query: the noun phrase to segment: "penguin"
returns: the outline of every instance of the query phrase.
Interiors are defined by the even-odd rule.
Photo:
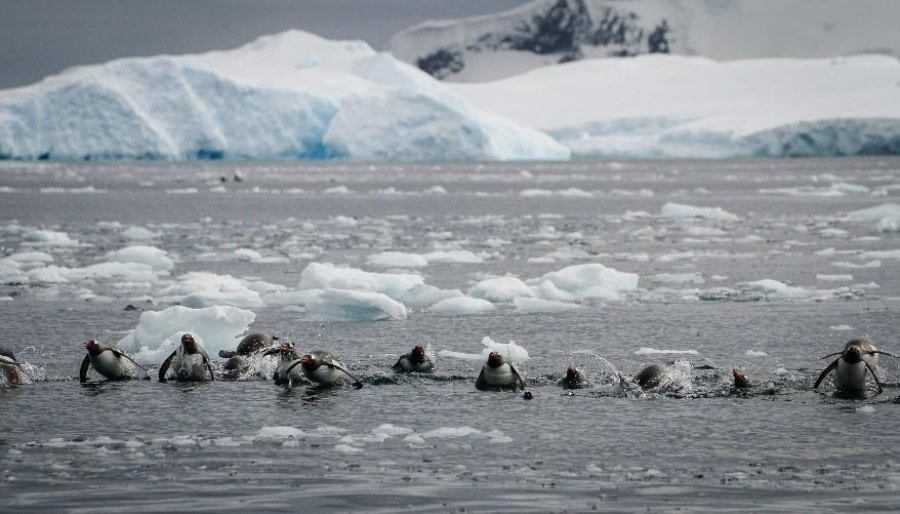
[[[658,387],[666,375],[666,367],[660,364],[653,364],[647,366],[632,377],[632,382],[636,383],[642,390],[652,389]]]
[[[165,382],[170,366],[173,370],[175,379],[179,381],[214,381],[214,376],[212,364],[208,355],[202,347],[194,339],[190,333],[186,333],[181,338],[181,346],[165,359],[160,368],[158,377],[160,382]]]
[[[0,377],[2,377],[8,385],[18,385],[22,384],[24,371],[22,370],[21,365],[17,362],[11,349],[0,344]]]
[[[409,372],[432,373],[434,369],[434,363],[430,357],[426,354],[425,349],[421,346],[415,346],[410,353],[402,355],[392,367],[395,372]]]
[[[281,343],[277,349],[271,349],[266,351],[265,355],[273,355],[276,353],[280,355],[279,362],[273,376],[273,381],[278,385],[285,385],[290,387],[297,382],[307,382],[306,378],[301,367],[301,359],[291,343]]]
[[[132,379],[136,377],[138,368],[146,372],[147,370],[141,366],[132,358],[111,344],[93,340],[82,343],[87,352],[80,366],[79,378],[81,382],[86,382],[88,372],[91,365],[100,374],[110,380],[119,380]]]
[[[495,351],[490,353],[486,362],[483,366],[475,384],[476,389],[480,391],[492,390],[511,389],[517,390],[525,388],[525,384],[521,375],[514,365],[502,357],[498,352]]]
[[[239,342],[235,351],[227,350],[219,350],[219,357],[228,359],[237,355],[249,356],[261,350],[271,347],[279,338],[275,336],[265,333],[251,333],[246,336]]]
[[[559,380],[556,384],[565,389],[579,389],[589,387],[590,383],[584,374],[574,366],[569,366],[566,371],[566,376]]]
[[[318,350],[305,355],[300,360],[300,366],[306,378],[315,383],[322,385],[334,385],[344,381],[349,378],[352,382],[353,386],[358,389],[364,386],[342,363],[329,353]]]
[[[854,395],[864,395],[866,387],[866,372],[871,373],[879,394],[883,391],[881,382],[876,371],[878,354],[896,357],[889,353],[877,350],[873,343],[867,339],[855,339],[847,342],[843,351],[827,355],[821,358],[826,358],[838,355],[839,357],[823,370],[815,382],[813,389],[817,389],[828,374],[834,371],[834,385],[837,392]]]
[[[244,337],[237,346],[236,350],[220,350],[218,354],[221,358],[228,359],[224,365],[223,369],[225,378],[232,379],[237,379],[248,370],[251,364],[250,356],[272,347],[273,343],[279,338],[266,333],[251,333]]]
[[[747,378],[745,374],[739,370],[733,367],[732,372],[734,383],[734,389],[748,389],[752,387],[751,381]]]

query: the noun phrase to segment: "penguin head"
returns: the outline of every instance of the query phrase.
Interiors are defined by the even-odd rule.
[[[181,338],[181,342],[184,352],[188,354],[193,354],[198,353],[198,347],[196,342],[193,337],[191,333],[184,333]]]
[[[577,380],[578,376],[578,372],[575,366],[569,366],[566,371],[566,380],[569,381],[573,382]]]
[[[316,358],[310,354],[305,354],[300,360],[301,366],[306,369],[314,369],[318,367],[318,363]]]
[[[100,344],[93,340],[89,340],[83,343],[84,347],[91,356],[95,356],[99,355],[103,351]]]
[[[503,358],[498,352],[494,351],[489,354],[487,361],[487,365],[492,368],[496,368],[504,364]]]
[[[734,380],[734,384],[736,388],[745,388],[750,387],[750,380],[739,370],[733,367],[732,372]]]
[[[851,364],[855,364],[862,361],[862,353],[859,346],[855,345],[850,345],[852,346],[848,346],[842,356],[845,361]]]
[[[417,364],[421,363],[425,361],[425,349],[421,346],[415,346],[412,351],[410,355],[410,359],[413,363],[417,363]]]
[[[298,357],[294,348],[293,344],[288,342],[284,342],[279,345],[279,350],[282,360],[293,360]]]

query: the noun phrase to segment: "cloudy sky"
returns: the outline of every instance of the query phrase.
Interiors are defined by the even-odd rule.
[[[74,65],[104,62],[119,57],[187,53],[236,47],[261,35],[297,28],[335,39],[363,39],[377,49],[383,49],[391,35],[405,28],[429,19],[457,18],[502,11],[523,4],[528,0],[0,0],[0,89],[25,85]]]

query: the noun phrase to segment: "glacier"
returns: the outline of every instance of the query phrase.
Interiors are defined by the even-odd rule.
[[[467,160],[568,159],[570,151],[545,134],[471,106],[430,76],[360,41],[330,41],[300,30],[265,36],[234,50],[191,55],[120,59],[103,64],[73,68],[29,86],[0,91],[0,158],[15,159],[342,159],[365,160]]]
[[[624,59],[590,59],[543,67],[510,78],[482,83],[447,83],[459,94],[473,104],[513,120],[544,131],[569,148],[575,158],[706,158],[823,156],[900,154],[900,62],[892,56],[870,55],[823,59],[766,58],[719,62],[707,58],[656,54]]]
[[[706,57],[720,61],[771,57],[820,58],[866,54],[900,55],[900,42],[895,35],[900,16],[895,0],[626,0],[536,0],[503,12],[461,19],[428,21],[406,29],[394,35],[388,45],[393,55],[442,79],[466,82],[481,82],[509,77],[538,67],[584,59],[633,56],[651,53],[665,53]]]

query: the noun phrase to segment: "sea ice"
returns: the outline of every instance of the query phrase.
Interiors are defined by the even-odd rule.
[[[169,257],[168,252],[155,247],[140,245],[134,245],[106,253],[106,259],[111,262],[128,263],[140,263],[145,264],[156,270],[168,271],[174,268],[175,263],[171,257]]]
[[[141,362],[150,363],[160,363],[178,346],[183,333],[191,333],[213,359],[217,359],[219,350],[225,349],[232,350],[255,318],[255,314],[250,311],[228,306],[217,306],[200,309],[196,309],[180,306],[175,306],[159,311],[146,311],[141,314],[137,327],[117,342],[117,346],[123,350],[132,354]]]
[[[405,306],[384,294],[370,291],[355,291],[339,289],[326,289],[306,304],[307,309],[311,315],[327,320],[402,320],[407,318],[407,312]]]

